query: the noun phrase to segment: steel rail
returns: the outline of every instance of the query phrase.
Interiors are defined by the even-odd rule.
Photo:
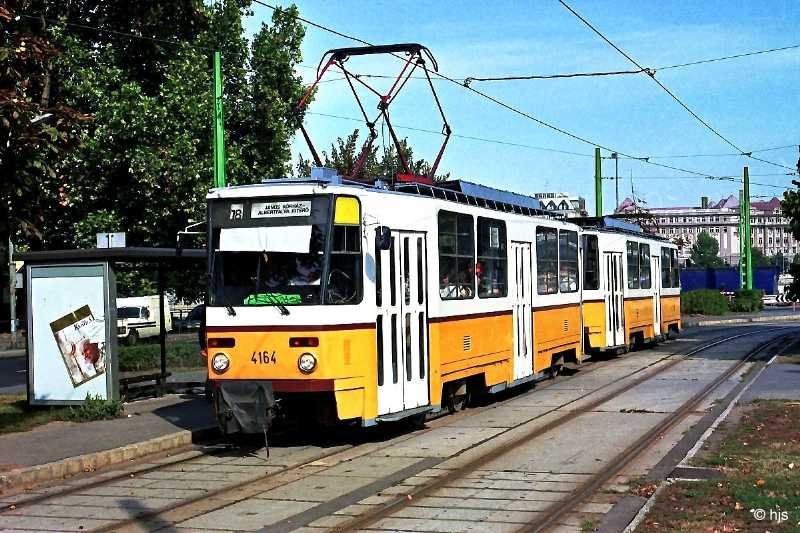
[[[540,532],[556,525],[558,521],[612,479],[625,467],[656,442],[668,431],[685,418],[710,394],[738,372],[758,355],[792,335],[780,335],[756,347],[683,404],[679,408],[612,459],[606,467],[572,492],[562,501],[556,502],[537,516],[536,521],[519,529],[518,532]]]
[[[213,450],[209,453],[201,452],[204,447],[220,446],[220,439],[213,439],[206,443],[188,445],[175,450],[160,453],[138,459],[137,463],[173,455],[177,455],[199,450],[199,454],[138,469],[123,468],[119,465],[110,465],[110,469],[119,468],[119,474],[88,482],[78,483],[56,492],[33,495],[14,504],[15,512],[35,504],[45,503],[49,500],[112,484],[124,479],[185,464],[204,456],[215,456],[235,450],[235,446],[226,446]],[[98,531],[112,530],[145,520],[151,520],[158,516],[196,503],[201,500],[240,490],[252,484],[260,483],[274,477],[342,453],[350,452],[361,444],[352,444],[340,449],[314,456],[304,461],[264,475],[221,487],[195,497],[179,501],[172,505],[139,516],[135,519],[123,520]],[[452,414],[443,409],[441,413],[430,417],[428,421],[446,420],[448,423],[495,407],[513,399],[524,397],[554,385],[567,382],[579,375],[584,376],[592,373],[612,363],[613,360],[603,360],[589,359],[592,367],[582,370],[578,375],[560,376],[556,379],[537,383],[538,387],[533,389],[520,388],[521,394],[516,394],[508,398],[497,400],[488,405]],[[701,349],[705,349],[736,337],[716,336],[706,344],[685,354],[673,351],[651,363],[586,394],[591,394],[647,369],[670,357],[679,356],[687,357]],[[437,428],[438,424],[406,436],[409,438],[423,434]],[[562,408],[579,399],[553,407],[548,413]],[[527,421],[511,427],[507,431],[515,429],[528,422]],[[728,328],[709,328],[709,333]],[[4,513],[10,509],[1,509],[0,516]],[[753,326],[738,326],[737,330]],[[286,436],[290,432],[281,432],[281,436]],[[245,498],[229,502],[235,503]],[[514,389],[507,389],[513,393]]]
[[[585,399],[603,389],[616,384],[649,368],[650,371],[619,388],[615,389],[575,410],[569,411],[562,417],[535,428],[469,461],[465,464],[425,483],[416,486],[410,491],[334,527],[330,530],[337,533],[361,530],[377,522],[410,505],[434,491],[479,469],[484,465],[511,452],[537,438],[594,409],[660,374],[692,356],[726,342],[756,334],[762,334],[787,328],[784,325],[772,328],[742,333],[715,340],[682,354],[670,354],[648,365],[553,409],[555,411],[565,406]],[[651,367],[669,358],[668,362],[656,368]]]

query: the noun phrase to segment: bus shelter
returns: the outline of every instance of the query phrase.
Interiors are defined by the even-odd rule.
[[[167,269],[205,261],[207,252],[202,249],[127,247],[26,252],[15,254],[13,259],[25,262],[25,288],[26,294],[28,403],[32,405],[71,405],[83,403],[87,395],[104,399],[119,399],[120,379],[118,368],[116,272],[120,264],[150,265],[157,271],[157,286],[160,314],[159,342],[160,348],[160,372],[140,377],[151,378],[161,387],[167,379],[165,308],[165,273]]]

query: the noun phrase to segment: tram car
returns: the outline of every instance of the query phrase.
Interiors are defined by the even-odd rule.
[[[533,198],[460,181],[431,186],[417,183],[367,186],[330,176],[318,179],[274,181],[265,184],[214,189],[209,197],[210,287],[206,321],[209,373],[215,384],[214,401],[221,426],[227,431],[261,432],[276,411],[305,418],[312,413],[322,421],[358,420],[364,425],[418,415],[446,407],[453,409],[472,391],[495,392],[545,375],[559,364],[582,361],[580,229],[576,224],[547,217]]]
[[[678,265],[677,246],[667,240],[645,233],[639,225],[609,217],[581,219],[577,221],[582,228],[582,244],[584,279],[582,306],[585,340],[584,349],[586,353],[609,351],[626,351],[633,347],[659,341],[671,334],[679,333],[681,327],[680,304],[680,279]]]

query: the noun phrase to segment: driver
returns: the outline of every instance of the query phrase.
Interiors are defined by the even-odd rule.
[[[321,265],[320,257],[308,254],[295,258],[295,274],[289,281],[289,285],[320,285]]]

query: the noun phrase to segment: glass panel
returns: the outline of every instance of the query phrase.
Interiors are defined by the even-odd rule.
[[[398,348],[397,344],[398,342],[397,319],[397,313],[391,315],[391,341],[392,361],[393,383],[398,383],[398,363],[397,359],[398,355]]]
[[[663,288],[668,288],[672,286],[671,273],[671,259],[670,254],[668,249],[662,249],[661,254],[661,280]]]
[[[419,355],[419,360],[420,378],[424,378],[426,373],[425,356],[425,344],[426,334],[424,314],[422,311],[418,313]]]
[[[375,254],[376,273],[375,274],[376,300],[376,304],[379,308],[382,304],[382,261],[383,251],[379,249],[376,249]]]
[[[652,269],[651,265],[650,248],[649,244],[639,244],[640,260],[639,259],[640,280],[640,287],[643,289],[651,289],[651,273]]]
[[[578,246],[578,234],[574,231],[561,230],[559,233],[559,282],[560,292],[566,293],[577,292],[579,288]]]
[[[554,228],[538,227],[536,231],[536,249],[537,271],[537,290],[538,294],[553,294],[558,292],[558,231]]]
[[[478,226],[478,259],[476,267],[476,272],[478,280],[478,296],[482,298],[503,297],[507,295],[507,247],[505,222],[496,220],[479,217],[477,222]]]
[[[382,386],[384,383],[384,371],[383,356],[384,352],[383,337],[383,316],[378,316],[376,323],[377,349],[377,368],[378,386]]]
[[[595,290],[599,289],[599,256],[598,239],[596,235],[583,235],[584,253],[584,290]]]
[[[410,304],[411,299],[410,290],[411,292],[410,271],[410,260],[409,253],[410,255],[409,237],[405,237],[403,240],[403,277],[404,299],[406,305]]]
[[[396,278],[395,255],[395,245],[396,241],[395,237],[391,237],[391,243],[389,253],[389,262],[390,260],[389,270],[390,298],[390,302],[391,306],[396,306]]]
[[[417,238],[417,287],[418,303],[422,304],[424,300],[424,284],[425,274],[423,270],[423,238]]]
[[[638,289],[640,286],[639,271],[639,249],[637,243],[632,241],[626,241],[627,255],[627,262],[628,284],[628,289]]]
[[[411,314],[406,312],[405,317],[405,359],[406,377],[407,381],[411,381],[412,377],[412,369],[411,346]]]
[[[473,220],[471,216],[452,212],[441,211],[438,216],[439,226],[439,255],[440,295],[441,299],[468,299],[474,297],[475,283],[475,275],[474,268],[475,262]]]

